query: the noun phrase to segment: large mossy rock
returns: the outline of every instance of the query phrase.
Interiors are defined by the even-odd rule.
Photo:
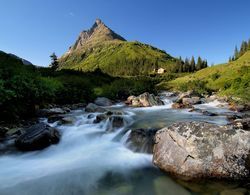
[[[177,123],[158,131],[155,137],[155,142],[153,154],[153,161],[156,166],[165,171],[183,179],[212,178],[217,178],[232,179],[236,180],[250,177],[249,176],[250,160],[250,132],[239,129],[234,129],[233,126],[220,126],[203,122],[184,122],[180,123]]]
[[[45,148],[53,144],[57,144],[59,142],[60,138],[60,133],[56,129],[51,127],[44,123],[41,123],[34,125],[26,129],[24,129],[24,133],[19,136],[15,141],[15,145],[19,150],[26,151],[40,150]]]
[[[154,96],[153,94],[148,94],[150,93],[146,92],[142,94],[136,97],[137,96],[129,96],[127,99],[126,103],[134,107],[148,107],[160,105],[164,105],[163,100],[162,102],[158,96]]]

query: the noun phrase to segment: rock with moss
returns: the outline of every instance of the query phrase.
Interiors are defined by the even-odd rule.
[[[203,122],[183,122],[181,123],[176,123],[157,132],[155,138],[155,142],[153,154],[153,161],[156,166],[165,171],[181,178],[189,180],[200,178],[206,178],[231,179],[236,180],[248,178],[250,176],[249,172],[250,162],[250,132],[239,129],[236,129],[232,126],[220,126]]]

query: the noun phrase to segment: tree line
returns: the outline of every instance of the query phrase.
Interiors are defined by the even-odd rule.
[[[250,50],[250,39],[247,41],[243,41],[241,44],[240,48],[239,50],[237,46],[235,46],[234,55],[229,57],[229,62],[234,61],[241,57],[243,55],[249,50]]]
[[[176,63],[176,71],[174,72],[180,72],[178,73],[187,72],[194,72],[205,68],[209,66],[208,65],[207,60],[204,59],[204,61],[200,56],[197,58],[197,62],[196,62],[194,57],[192,56],[191,60],[188,58],[187,57],[184,61],[180,56]]]

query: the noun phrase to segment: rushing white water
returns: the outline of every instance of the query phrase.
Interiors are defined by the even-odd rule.
[[[147,191],[151,194],[155,193],[151,181],[156,175],[161,176],[161,173],[152,166],[152,155],[140,153],[136,153],[126,148],[125,144],[130,132],[125,130],[129,128],[146,127],[162,127],[177,121],[186,120],[204,120],[224,124],[226,118],[214,118],[203,116],[198,113],[190,113],[186,110],[180,111],[170,109],[172,102],[170,98],[164,98],[165,105],[156,107],[146,108],[129,108],[121,104],[109,107],[112,110],[123,110],[125,113],[126,126],[115,131],[107,133],[110,123],[108,120],[97,124],[93,124],[94,118],[88,118],[88,114],[81,110],[75,111],[69,115],[75,119],[73,125],[59,125],[56,123],[50,125],[57,127],[62,135],[60,143],[40,151],[25,153],[18,153],[0,156],[0,195],[41,195],[45,195],[91,194],[98,194],[102,193],[113,194],[122,194],[121,191],[126,190],[130,193],[142,194]],[[187,194],[188,192],[169,178],[169,183],[165,185],[171,185],[169,193]],[[124,130],[124,136],[120,139],[116,139]],[[153,172],[148,170],[148,168],[154,170]],[[141,177],[147,177],[142,180]],[[106,184],[109,180],[111,183]],[[141,174],[140,170],[143,170]]]

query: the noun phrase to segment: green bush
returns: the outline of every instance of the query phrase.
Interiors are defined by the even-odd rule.
[[[95,95],[98,96],[104,96],[113,99],[124,99],[131,95],[138,95],[146,91],[153,93],[155,92],[155,86],[154,88],[155,83],[150,79],[142,78],[138,79],[132,78],[121,78],[119,79],[118,79],[109,84],[105,85],[101,88],[95,88]]]
[[[212,74],[211,77],[213,81],[218,80],[216,79],[220,78],[221,75],[217,72],[217,73]]]

